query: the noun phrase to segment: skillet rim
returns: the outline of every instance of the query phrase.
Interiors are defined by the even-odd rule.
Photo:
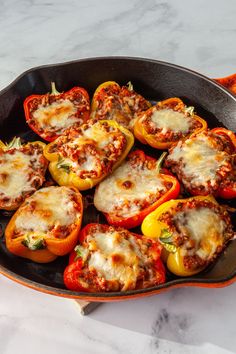
[[[231,284],[236,281],[236,269],[227,276],[216,280],[212,279],[184,278],[178,278],[150,288],[144,289],[132,290],[124,292],[96,293],[88,293],[71,291],[67,289],[58,288],[42,284],[15,273],[4,267],[0,263],[0,273],[10,279],[35,290],[53,295],[69,298],[79,299],[99,302],[127,300],[141,297],[154,295],[173,288],[190,286],[203,287],[210,287],[214,288],[219,287],[223,287]],[[98,57],[92,57],[84,58],[63,62],[42,65],[30,68],[19,75],[8,85],[4,88],[0,90],[0,97],[12,88],[24,77],[39,70],[46,68],[62,67],[83,62],[111,60],[122,60],[146,62],[152,63],[180,70],[180,71],[189,73],[194,76],[200,78],[214,86],[217,87],[236,102],[236,96],[229,90],[214,80],[196,71],[182,66],[159,60],[141,57],[123,56],[100,56]]]
[[[81,62],[97,61],[104,60],[127,60],[131,61],[134,60],[160,64],[164,66],[180,69],[181,71],[188,72],[196,76],[204,79],[215,86],[219,88],[227,94],[236,101],[236,96],[228,89],[221,84],[215,81],[214,77],[212,79],[196,71],[183,66],[160,60],[141,57],[123,56],[99,56],[97,57],[89,57],[63,62],[59,62],[57,63],[40,65],[35,67],[32,67],[26,70],[19,75],[11,82],[7,86],[0,90],[0,96],[6,92],[14,86],[20,79],[29,74],[42,69],[47,68],[51,68],[61,66],[66,66],[71,64],[75,64]]]

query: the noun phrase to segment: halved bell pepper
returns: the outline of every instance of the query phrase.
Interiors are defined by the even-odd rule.
[[[131,132],[125,128],[114,121],[105,121],[101,120],[94,123],[91,120],[92,127],[96,127],[97,132],[90,140],[96,145],[98,141],[102,140],[101,136],[103,132],[99,127],[105,124],[113,128],[121,133],[124,137],[126,141],[125,145],[121,154],[113,165],[110,171],[101,170],[101,174],[98,178],[94,178],[90,177],[84,178],[79,177],[76,173],[70,170],[70,165],[61,163],[61,159],[63,162],[63,156],[57,151],[57,145],[61,138],[63,139],[63,136],[58,138],[53,142],[49,144],[45,147],[44,152],[45,157],[49,160],[49,170],[53,178],[59,185],[63,185],[67,186],[72,185],[81,190],[85,190],[89,189],[93,187],[97,184],[116,168],[118,167],[128,154],[134,143],[134,138]],[[85,142],[81,142],[81,144],[85,144]],[[83,125],[80,129],[83,130]],[[70,129],[73,130],[73,127]]]
[[[229,179],[228,185],[226,185],[220,186],[219,190],[218,191],[217,196],[224,199],[231,199],[236,198],[236,176],[234,173],[234,179],[230,180]]]
[[[158,242],[142,238],[142,236],[120,228],[116,229],[110,226],[102,224],[87,224],[81,231],[79,237],[79,243],[71,253],[69,259],[69,263],[64,272],[64,282],[66,287],[73,291],[97,292],[122,291],[145,288],[157,285],[165,282],[165,268],[160,258],[161,246]],[[103,239],[101,243],[101,233]],[[103,247],[107,245],[106,249]]]
[[[83,87],[74,87],[68,91],[60,93],[56,90],[54,81],[52,84],[52,92],[41,95],[32,95],[27,97],[24,102],[24,109],[26,121],[32,130],[42,138],[48,141],[53,141],[64,132],[64,130],[75,124],[79,124],[80,125],[84,123],[89,119],[90,111],[90,101],[88,93]]]
[[[121,86],[120,93],[120,97],[122,98],[123,102],[127,103],[133,115],[136,117],[136,114],[145,111],[152,106],[152,104],[140,94],[135,91],[132,83],[129,81],[126,86]]]
[[[232,74],[232,75],[226,77],[214,79],[216,81],[231,91],[235,94],[236,94],[236,74]]]
[[[119,204],[122,200],[122,191],[123,193],[129,203],[129,194],[126,193],[133,188],[137,188],[139,173],[146,175],[149,172],[139,171],[141,164],[146,171],[155,171],[155,175],[150,174],[152,179],[156,177],[157,181],[160,180],[166,187],[166,191],[154,202],[145,201],[147,205],[130,216],[120,215],[114,211],[110,213],[104,212],[102,206],[100,206],[101,200],[105,200],[105,195],[102,194],[101,189],[102,184],[104,184],[103,188],[105,189],[104,194],[111,184],[110,178],[116,177],[116,172],[108,178],[108,183],[106,189],[106,179],[97,187],[95,194],[94,203],[97,209],[103,212],[107,220],[110,225],[123,227],[127,229],[133,228],[141,224],[145,217],[163,203],[171,199],[177,198],[180,190],[180,185],[177,179],[169,173],[166,169],[162,172],[161,165],[166,154],[164,152],[158,160],[146,155],[143,151],[139,150],[131,152],[128,156],[128,161],[126,161],[117,169],[118,176],[114,183],[120,188],[117,196],[119,199]],[[130,164],[130,169],[128,170],[131,175],[122,175],[122,167],[128,164]],[[142,187],[142,191],[146,191],[144,180]],[[136,164],[138,166],[138,170],[132,169]],[[127,210],[127,215],[129,215],[131,211]],[[147,198],[151,192],[147,192]],[[137,194],[137,199],[139,202],[139,197]],[[135,201],[133,201],[133,205],[135,206]],[[149,180],[147,176],[147,184]],[[132,200],[131,202],[131,210],[132,208]],[[115,193],[113,198],[116,198]],[[142,198],[140,202],[143,202]]]
[[[235,154],[236,150],[236,135],[232,131],[222,127],[216,127],[211,130],[211,132],[217,135],[219,135],[221,136],[228,141],[231,147],[232,153],[233,154]]]
[[[82,195],[73,187],[57,187],[53,186],[51,187],[43,188],[26,200],[14,214],[7,225],[5,232],[6,246],[9,251],[15,255],[26,258],[38,263],[47,263],[53,261],[59,256],[63,256],[72,251],[77,242],[82,220],[83,210]],[[50,195],[52,189],[57,192],[62,188],[68,188],[73,194],[73,201],[76,205],[75,209],[76,217],[72,227],[69,232],[69,234],[61,235],[65,230],[62,225],[62,231],[60,231],[60,219],[56,221],[49,233],[43,233],[38,230],[36,225],[34,230],[30,230],[24,233],[19,234],[18,221],[24,211],[32,206],[33,209],[35,202],[33,199],[36,193],[46,193],[45,195],[46,207],[52,198],[52,194]],[[50,218],[53,211],[48,209],[46,208],[42,210],[42,216]],[[21,217],[21,224],[27,229],[27,217],[23,225],[22,218]],[[59,193],[65,194],[64,189]],[[39,227],[41,226],[39,216]],[[34,215],[34,210],[31,211]]]
[[[207,122],[203,119],[195,114],[192,107],[186,107],[184,103],[183,103],[181,99],[174,97],[176,98],[170,98],[163,101],[158,102],[157,105],[150,108],[145,112],[139,114],[137,119],[135,120],[134,127],[134,135],[141,143],[150,145],[154,148],[163,150],[168,149],[173,146],[177,144],[177,142],[183,138],[189,137],[190,135],[195,134],[207,129]],[[150,117],[152,116],[153,112],[158,111],[163,109],[169,109],[178,112],[187,114],[192,117],[197,124],[197,128],[187,134],[185,134],[178,139],[172,139],[167,137],[166,141],[160,138],[158,140],[158,133],[152,133],[148,132],[147,128],[144,123],[143,120],[145,116]],[[164,134],[169,134],[168,131]],[[164,135],[163,131],[161,134]]]
[[[49,163],[43,155],[43,150],[46,144],[40,141],[22,143],[19,137],[14,137],[8,144],[4,143],[0,140],[0,160],[1,158],[0,167],[0,209],[11,211],[12,210],[16,210],[25,199],[35,191],[41,187],[45,179],[45,174]],[[28,186],[26,183],[28,180]],[[14,192],[12,193],[13,188]]]
[[[179,276],[190,276],[200,272],[209,264],[209,260],[203,265],[195,267],[194,266],[186,267],[184,263],[184,259],[186,255],[185,251],[190,247],[191,249],[191,239],[186,238],[186,234],[184,233],[182,240],[179,244],[174,242],[173,241],[173,234],[168,225],[163,220],[163,216],[169,212],[174,216],[176,212],[175,208],[179,205],[183,205],[186,203],[202,202],[206,205],[219,207],[219,205],[212,196],[199,196],[191,198],[175,200],[171,200],[163,204],[145,218],[142,224],[142,233],[148,238],[158,240],[162,244],[165,249],[163,256],[167,265],[167,268],[173,273]],[[205,249],[208,249],[211,253],[212,241],[214,240],[216,247],[216,253],[219,253],[218,249],[223,249],[224,245],[219,237],[214,236],[209,241],[205,240]],[[186,225],[186,219],[184,219],[181,227],[178,228],[179,232],[185,232]],[[229,229],[233,237],[232,226],[230,225]],[[198,228],[204,228],[205,224],[201,225],[199,224]],[[190,246],[185,243],[190,241]],[[183,210],[178,208],[178,212]],[[191,219],[191,223],[196,222]],[[230,220],[228,216],[228,220],[229,224]],[[215,258],[216,254],[212,257]]]
[[[151,106],[150,102],[143,97],[139,94],[134,91],[131,82],[126,86],[121,86],[117,83],[113,81],[108,81],[99,85],[96,90],[93,96],[91,107],[91,117],[97,119],[108,119],[117,121],[120,124],[127,128],[132,129],[135,114],[145,110]]]
[[[236,198],[236,167],[235,165],[232,173],[222,182],[218,191],[217,192],[217,196],[222,198],[225,199],[229,199]],[[225,128],[221,127],[218,127],[211,130],[214,134],[221,136],[227,141],[229,142],[230,148],[230,152],[232,155],[232,162],[234,165],[236,164],[235,160],[236,148],[236,138],[235,134],[231,131]]]

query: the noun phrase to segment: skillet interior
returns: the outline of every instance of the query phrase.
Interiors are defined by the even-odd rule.
[[[181,98],[186,103],[194,106],[198,114],[207,120],[209,127],[224,126],[234,131],[236,130],[236,98],[224,88],[205,77],[189,70],[167,63],[145,59],[118,57],[79,60],[78,61],[35,68],[24,73],[0,93],[0,138],[5,141],[9,140],[14,135],[21,136],[28,141],[38,140],[37,136],[29,130],[25,123],[22,103],[25,97],[33,93],[42,94],[50,90],[50,81],[56,81],[58,91],[65,91],[76,85],[84,87],[88,90],[91,96],[98,85],[104,81],[113,80],[125,85],[129,80],[133,83],[135,90],[147,98],[154,101],[176,96]],[[9,219],[8,213],[0,211],[0,223],[2,227],[2,234],[0,240],[0,272],[31,287],[58,295],[85,298],[96,301],[102,300],[108,301],[146,295],[179,285],[219,286],[232,281],[236,276],[236,242],[231,242],[214,264],[204,272],[189,278],[181,278],[168,274],[168,281],[164,284],[153,288],[122,293],[94,294],[77,293],[65,289],[62,278],[63,270],[67,262],[67,257],[60,257],[52,263],[41,265],[9,254],[5,248],[4,233],[4,228]],[[106,222],[91,204],[85,209],[84,224],[91,222]],[[136,144],[136,146],[141,148],[150,155],[157,157],[160,153],[152,149]],[[83,193],[86,198],[86,206],[91,200],[91,191]]]

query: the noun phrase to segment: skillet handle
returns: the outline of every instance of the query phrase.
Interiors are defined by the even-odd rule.
[[[229,76],[223,78],[219,78],[215,79],[214,80],[222,85],[231,91],[235,94],[236,94],[236,73],[234,74],[233,74]]]

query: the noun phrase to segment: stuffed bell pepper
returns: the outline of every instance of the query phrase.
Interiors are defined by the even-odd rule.
[[[116,168],[125,158],[134,143],[134,138],[132,133],[114,121],[100,121],[94,122],[92,120],[80,127],[72,127],[66,131],[66,133],[44,148],[44,156],[50,161],[49,166],[49,170],[54,180],[60,185],[73,185],[80,190],[86,190],[91,188],[97,184]]]
[[[205,131],[192,136],[184,141],[180,141],[177,145],[169,150],[169,154],[165,161],[165,166],[178,176],[178,178],[188,192],[193,195],[205,195],[212,194],[223,198],[230,199],[236,197],[236,172],[235,161],[236,145],[234,133],[224,128],[216,128],[210,131]]]
[[[74,291],[97,292],[124,291],[151,287],[165,282],[165,269],[160,258],[161,248],[162,248],[158,242],[147,239],[123,229],[100,224],[90,224],[81,230],[79,238],[79,243],[71,254],[69,263],[64,272],[64,283],[67,288]]]
[[[45,144],[39,141],[22,144],[19,138],[14,138],[9,144],[5,144],[0,140],[0,209],[9,210],[16,210],[24,200],[42,186],[45,179],[45,174],[48,164],[46,159],[43,154],[43,151]]]
[[[194,133],[202,131],[206,129],[207,125],[206,121],[201,118],[194,113],[194,107],[188,107],[178,98],[170,98],[159,102],[154,106],[150,108],[145,112],[140,113],[135,121],[134,128],[134,132],[135,136],[141,143],[150,145],[154,148],[164,150],[162,149],[167,149],[177,144],[178,141]]]
[[[83,211],[82,197],[78,191],[73,187],[64,187],[52,186],[41,189],[28,198],[24,202],[12,217],[7,226],[5,232],[6,242],[6,246],[9,251],[15,255],[26,258],[39,263],[46,263],[54,260],[58,256],[62,256],[70,252],[75,246],[77,242],[80,229]]]
[[[130,153],[125,161],[109,176],[99,184],[96,188],[94,199],[94,204],[96,208],[104,213],[109,224],[116,226],[121,226],[129,229],[140,225],[146,215],[157,208],[161,204],[171,199],[177,198],[180,188],[179,184],[176,178],[165,173],[165,171],[160,171],[162,161],[166,154],[165,152],[158,161],[154,158],[147,156],[142,150],[137,150]]]
[[[113,81],[108,81],[98,86],[95,92],[92,100],[91,113],[91,117],[96,119],[115,120],[120,124],[127,128],[132,129],[133,125],[134,118],[137,113],[147,110],[151,105],[150,103],[139,94],[135,92],[131,83],[126,86],[121,86],[117,83]]]
[[[74,87],[68,91],[60,93],[55,89],[55,83],[52,83],[52,91],[43,95],[32,95],[26,98],[24,102],[24,108],[26,121],[32,130],[42,138],[48,141],[53,141],[59,136],[68,128],[76,124],[80,125],[84,123],[89,119],[90,111],[90,102],[88,93],[84,88],[78,87]]]
[[[234,233],[229,215],[225,209],[218,204],[212,196],[198,196],[187,199],[172,200],[163,204],[145,218],[142,224],[142,232],[148,238],[158,240],[166,250],[164,257],[166,261],[167,267],[173,274],[180,276],[190,276],[200,272],[204,269],[222,252],[229,240],[234,237]]]

